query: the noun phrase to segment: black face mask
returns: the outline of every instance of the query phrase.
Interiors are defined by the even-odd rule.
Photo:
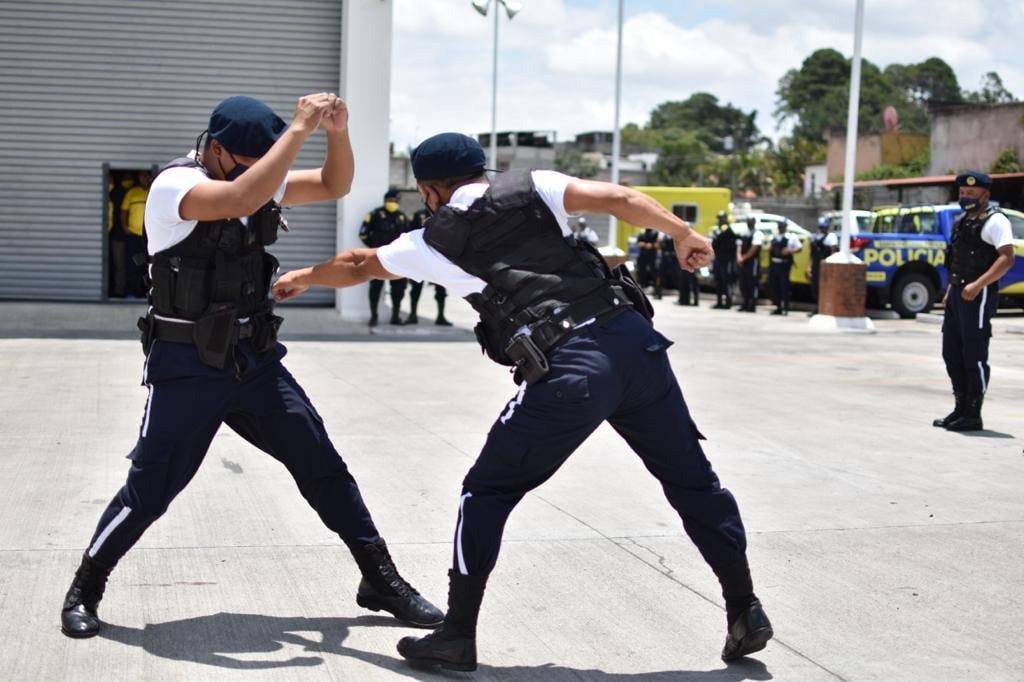
[[[232,181],[236,179],[251,167],[241,163],[235,158],[231,152],[225,149],[229,156],[235,164],[231,171],[227,173],[224,172],[223,166],[218,158],[218,164],[220,165],[221,171],[226,181]]]

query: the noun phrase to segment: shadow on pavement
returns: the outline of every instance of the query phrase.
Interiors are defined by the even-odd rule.
[[[147,625],[140,629],[105,623],[99,637],[141,648],[148,654],[167,659],[240,670],[311,667],[324,664],[324,655],[348,656],[413,679],[424,680],[451,679],[472,679],[473,675],[439,670],[427,670],[410,667],[399,656],[389,656],[347,648],[342,645],[351,627],[396,627],[396,621],[388,617],[324,618],[284,617],[223,613]],[[607,681],[644,679],[656,681],[717,680],[725,682],[760,681],[773,679],[765,665],[754,659],[745,659],[716,670],[684,670],[636,673],[608,673],[594,669],[579,669],[550,664],[535,666],[480,666],[477,675],[486,679],[598,680]]]
[[[958,432],[962,436],[974,438],[986,438],[1009,439],[1015,439],[1015,436],[1011,434],[985,429],[979,431],[965,432]]]

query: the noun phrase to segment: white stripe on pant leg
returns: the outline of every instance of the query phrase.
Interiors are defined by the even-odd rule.
[[[981,301],[979,309],[978,329],[983,329],[984,319],[984,313],[986,305],[987,297],[987,286],[983,290]]]
[[[462,545],[462,534],[464,515],[464,504],[466,499],[472,496],[472,493],[466,493],[460,498],[459,519],[456,532],[456,551],[459,570],[462,575],[468,575],[468,571],[465,564]]]
[[[132,510],[130,507],[124,507],[112,521],[108,525],[98,537],[94,544],[89,548],[88,552],[89,558],[94,558],[96,554],[102,546],[105,541],[114,530],[125,520]]]
[[[982,361],[978,361],[977,363],[979,371],[982,394],[986,394],[987,388],[984,369]]]
[[[500,422],[504,424],[513,416],[516,407],[522,403],[524,398],[526,389],[528,385],[526,381],[523,381],[520,385],[520,389],[516,396],[510,401],[507,412],[500,417]]]
[[[144,419],[141,433],[141,437],[145,438],[147,434],[153,396],[155,389],[151,383],[149,386],[149,394],[147,398],[147,402],[145,408]]]

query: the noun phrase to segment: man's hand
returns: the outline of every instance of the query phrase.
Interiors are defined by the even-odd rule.
[[[288,272],[281,276],[272,286],[272,294],[276,301],[284,301],[295,297],[306,291],[310,286],[308,278],[312,268],[304,268],[299,270]]]
[[[963,299],[967,301],[973,301],[980,293],[983,287],[979,285],[977,281],[966,284],[961,294]]]
[[[337,96],[331,93],[323,92],[324,93],[311,94],[303,96],[298,99],[291,128],[306,135],[310,134],[320,125],[322,120],[329,110],[333,110],[332,98],[337,101]]]
[[[324,129],[326,133],[339,133],[347,130],[349,114],[346,103],[334,94],[330,93],[328,106],[320,123],[320,127]]]
[[[674,245],[680,267],[685,271],[692,272],[710,264],[714,257],[710,240],[696,232],[691,230],[684,239],[675,240]]]

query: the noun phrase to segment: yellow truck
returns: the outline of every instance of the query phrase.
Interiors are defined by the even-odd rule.
[[[729,212],[732,192],[725,188],[651,186],[639,186],[634,189],[650,196],[676,215],[692,224],[697,231],[706,236],[717,224],[717,216],[720,211]],[[623,221],[618,222],[617,247],[630,254],[630,240],[638,235],[647,226],[635,226]]]

